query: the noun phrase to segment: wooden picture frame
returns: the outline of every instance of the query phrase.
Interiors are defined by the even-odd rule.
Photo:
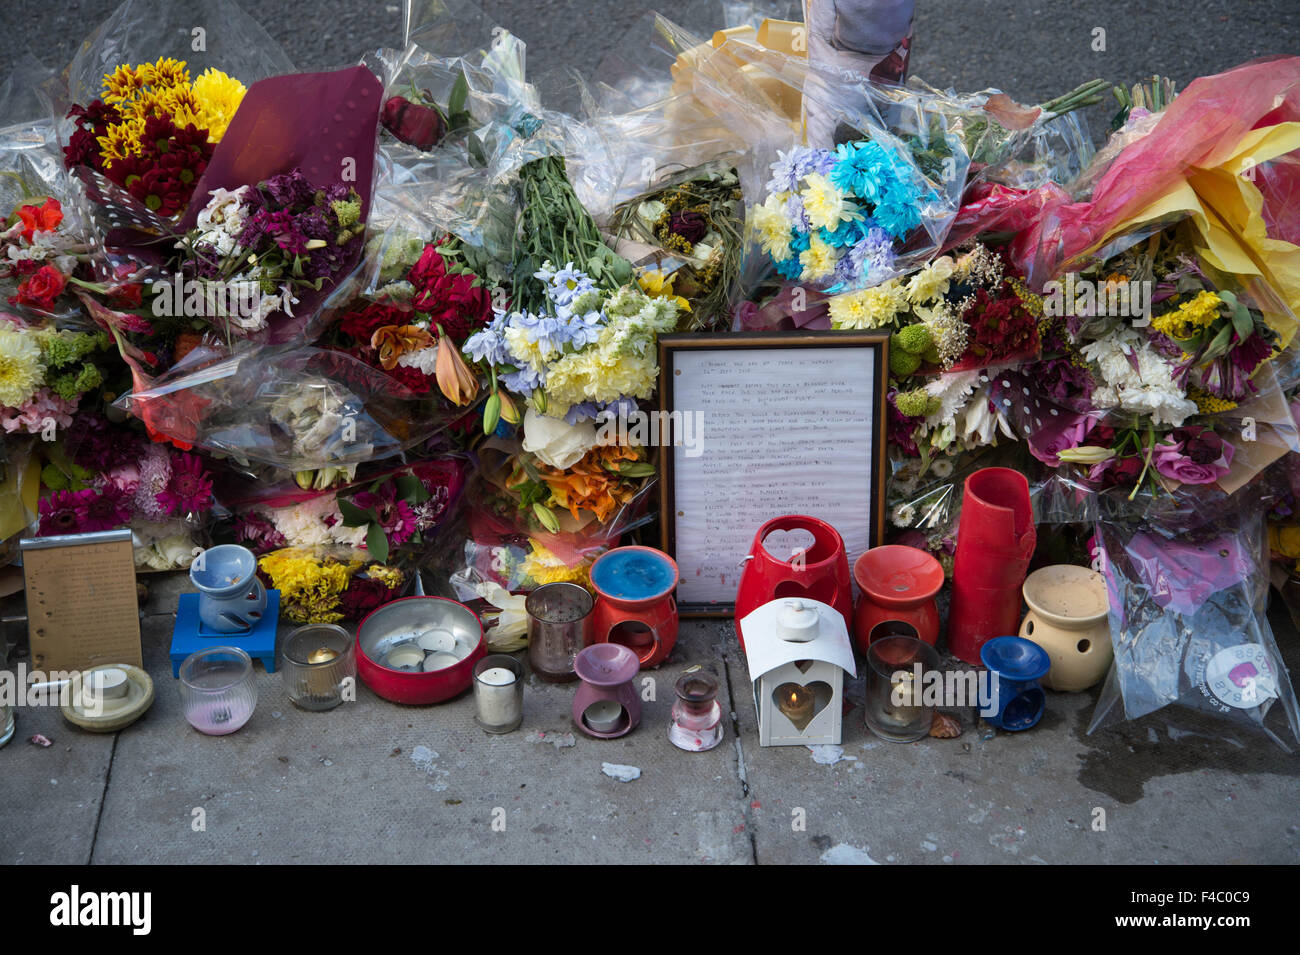
[[[844,537],[850,563],[864,550],[883,543],[889,333],[885,332],[796,331],[729,334],[674,334],[659,336],[661,441],[660,490],[663,550],[678,561],[681,578],[677,598],[681,616],[731,616],[741,564],[759,527],[770,518],[801,513],[829,521]],[[690,449],[682,422],[698,418],[698,448]],[[778,477],[771,473],[781,449],[786,449]],[[746,474],[754,475],[754,485],[743,484]],[[711,481],[706,498],[700,484]]]

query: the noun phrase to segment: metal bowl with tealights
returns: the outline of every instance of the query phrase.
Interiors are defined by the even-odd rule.
[[[445,701],[465,692],[472,685],[474,664],[488,653],[482,623],[475,613],[463,604],[445,598],[413,596],[399,599],[379,607],[364,618],[358,629],[356,643],[357,671],[363,682],[378,695],[393,702],[408,704],[427,704]]]

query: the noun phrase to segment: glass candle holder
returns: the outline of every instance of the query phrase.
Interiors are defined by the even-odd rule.
[[[593,597],[584,587],[568,582],[545,584],[533,591],[527,598],[525,604],[529,642],[528,651],[529,665],[539,678],[548,682],[569,682],[577,679],[573,664],[577,654],[593,642]]]
[[[0,747],[9,742],[15,731],[15,718],[13,706],[4,703],[0,703]]]
[[[925,674],[939,669],[938,651],[922,640],[909,636],[885,636],[873,641],[867,649],[868,667],[866,686],[865,722],[868,728],[880,738],[893,742],[913,742],[928,735],[933,715],[932,708],[922,705]]]
[[[718,745],[723,737],[721,708],[716,698],[719,690],[719,680],[711,673],[700,668],[684,673],[675,684],[676,700],[672,706],[669,739],[678,748],[693,752],[707,751]]]
[[[501,734],[512,732],[521,725],[523,713],[522,705],[524,678],[524,668],[520,662],[505,654],[491,654],[478,661],[474,668],[474,692],[476,708],[476,723],[488,733]]]
[[[235,732],[248,722],[256,706],[257,694],[251,657],[240,648],[217,646],[198,651],[185,659],[179,669],[181,700],[186,719],[196,729],[208,735],[225,735]]]
[[[283,683],[292,702],[301,708],[314,711],[330,710],[342,703],[345,688],[355,687],[356,665],[353,640],[344,628],[331,624],[311,624],[295,629],[286,637],[281,649],[280,663]]]

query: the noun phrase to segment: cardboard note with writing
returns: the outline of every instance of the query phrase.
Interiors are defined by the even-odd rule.
[[[126,663],[143,667],[131,532],[126,530],[21,541],[32,666],[44,670],[77,670],[108,663]]]

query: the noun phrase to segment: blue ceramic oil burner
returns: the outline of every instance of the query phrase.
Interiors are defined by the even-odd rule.
[[[1045,709],[1045,694],[1038,682],[1049,672],[1051,660],[1047,652],[1033,642],[1017,636],[1001,636],[989,640],[981,647],[980,658],[996,683],[997,713],[983,718],[997,728],[1009,731],[1019,731],[1031,728],[1039,722]]]
[[[239,545],[227,544],[206,549],[192,563],[189,571],[191,580],[200,593],[199,616],[203,628],[214,633],[245,633],[253,630],[261,620],[267,606],[267,594],[261,581],[257,576],[257,559],[251,551]]]

